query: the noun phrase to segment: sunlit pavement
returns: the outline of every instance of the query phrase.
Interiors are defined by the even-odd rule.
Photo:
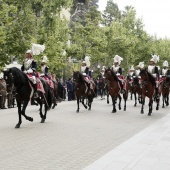
[[[0,134],[1,138],[0,147],[0,169],[5,170],[23,170],[27,169],[32,170],[74,170],[87,169],[96,170],[143,169],[158,169],[164,170],[165,168],[170,169],[169,159],[170,132],[170,122],[169,107],[156,111],[154,106],[152,116],[147,116],[148,108],[147,101],[144,109],[145,113],[140,115],[140,105],[134,106],[134,101],[128,100],[127,103],[127,111],[119,110],[115,113],[111,113],[112,109],[112,104],[106,104],[106,100],[102,100],[98,97],[94,101],[91,112],[87,110],[80,104],[80,112],[76,114],[76,101],[64,101],[58,104],[58,105],[55,109],[48,112],[46,123],[41,124],[37,106],[28,106],[26,113],[34,118],[34,122],[29,122],[24,119],[20,129],[16,129],[14,128],[18,120],[17,108],[12,109],[0,110]],[[122,102],[122,109],[123,107],[123,100]]]

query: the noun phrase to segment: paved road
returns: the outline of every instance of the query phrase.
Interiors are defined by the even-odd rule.
[[[147,116],[147,112],[148,108],[146,104],[145,109],[145,114],[140,114],[140,108],[139,104],[136,108],[133,107],[134,101],[128,100],[127,104],[127,111],[119,111],[116,113],[111,113],[112,108],[111,104],[107,105],[105,100],[101,100],[98,98],[94,100],[91,111],[85,110],[81,105],[80,113],[76,113],[76,103],[75,101],[59,103],[55,109],[48,112],[47,120],[45,124],[41,124],[38,112],[38,107],[34,106],[29,106],[26,113],[34,118],[34,122],[29,122],[24,119],[20,129],[15,129],[14,127],[18,120],[17,109],[0,110],[0,135],[1,139],[0,146],[0,170],[25,170],[27,169],[32,170],[79,170],[84,168],[105,154],[144,129],[160,119],[168,113],[169,107],[162,109],[162,108],[158,111],[155,110],[155,103],[152,116]]]

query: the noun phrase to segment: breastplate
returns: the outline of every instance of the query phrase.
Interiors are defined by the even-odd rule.
[[[162,75],[165,76],[167,72],[167,69],[162,69]]]
[[[114,72],[117,73],[119,68],[119,66],[114,67],[116,66],[112,66]]]
[[[151,75],[152,74],[156,72],[154,70],[155,66],[149,65],[148,67],[148,71]]]
[[[29,70],[27,69],[31,68],[32,60],[30,59],[25,59],[24,64],[24,65],[25,70]]]

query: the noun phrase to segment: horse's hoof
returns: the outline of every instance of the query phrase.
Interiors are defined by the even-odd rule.
[[[28,120],[32,122],[33,122],[33,118],[31,117],[29,117]]]
[[[45,121],[45,119],[43,117],[40,123],[44,123]]]
[[[151,116],[151,113],[148,113],[148,116]]]
[[[20,124],[16,124],[15,128],[20,128]]]
[[[79,110],[77,110],[76,113],[79,113]]]
[[[121,107],[119,107],[119,110],[121,110]]]
[[[112,110],[112,113],[116,113],[116,110]]]
[[[144,114],[144,111],[139,112],[142,114]]]
[[[136,104],[134,104],[134,107],[136,107]]]
[[[107,101],[107,104],[109,104],[109,101]]]
[[[126,108],[124,108],[124,111],[126,111]]]
[[[87,109],[87,106],[85,106],[85,109]]]
[[[91,108],[87,109],[90,110],[91,110]]]
[[[159,110],[159,107],[156,107],[156,110]]]
[[[162,106],[162,108],[165,108],[165,106]]]

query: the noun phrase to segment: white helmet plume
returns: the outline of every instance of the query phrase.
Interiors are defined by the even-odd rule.
[[[114,63],[117,62],[120,64],[123,59],[123,58],[118,55],[115,55],[114,59]]]
[[[88,56],[86,56],[84,60],[85,60],[87,67],[90,67],[90,57]]]

